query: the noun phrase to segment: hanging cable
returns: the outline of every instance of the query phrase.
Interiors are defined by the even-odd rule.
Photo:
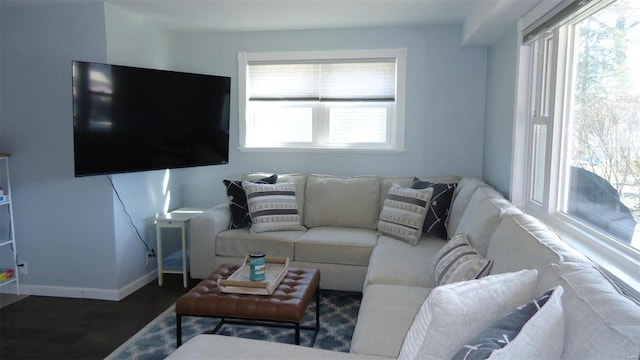
[[[151,256],[155,257],[155,250],[148,245],[144,240],[141,235],[137,227],[134,223],[122,199],[113,182],[111,175],[107,175],[107,179],[108,179],[114,192],[122,207],[124,212],[127,216],[130,224],[133,227],[138,238],[146,248],[148,254],[151,254]]]

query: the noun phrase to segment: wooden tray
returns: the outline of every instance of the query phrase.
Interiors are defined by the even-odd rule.
[[[271,258],[267,257],[265,260],[265,281],[250,281],[250,270],[249,257],[246,256],[242,266],[226,279],[222,279],[218,280],[218,286],[222,292],[229,293],[264,295],[271,295],[285,276],[288,270],[289,262],[289,258]]]

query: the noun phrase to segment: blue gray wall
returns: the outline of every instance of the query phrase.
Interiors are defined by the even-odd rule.
[[[460,26],[439,26],[268,32],[198,33],[168,33],[110,4],[69,2],[63,4],[19,6],[2,6],[0,17],[2,53],[0,59],[2,85],[0,115],[0,150],[11,152],[16,233],[20,258],[29,261],[29,275],[22,280],[32,293],[117,299],[153,277],[155,264],[145,265],[145,249],[137,238],[106,177],[73,178],[73,165],[71,78],[71,60],[75,59],[232,76],[231,148],[229,165],[170,170],[168,188],[162,187],[167,174],[163,171],[115,175],[113,180],[136,226],[141,229],[143,238],[154,247],[155,232],[149,218],[167,207],[192,206],[208,207],[226,200],[221,180],[254,171],[329,173],[343,175],[367,174],[412,176],[467,175],[482,177],[484,169],[500,179],[509,162],[500,152],[508,141],[501,138],[497,149],[487,145],[482,134],[495,141],[494,129],[485,131],[485,100],[487,85],[487,48],[462,48]],[[407,48],[406,151],[398,154],[258,153],[238,151],[237,52],[361,49]],[[501,128],[506,120],[502,112],[493,120],[494,108],[487,107],[486,114],[492,116],[491,128]],[[507,54],[503,54],[504,62],[501,66],[512,69]],[[492,95],[500,94],[501,88],[490,85]],[[508,52],[491,48],[492,56]]]
[[[116,289],[113,199],[107,180],[101,177],[74,179],[73,160],[71,82],[71,60],[75,58],[106,61],[105,21],[103,7],[101,3],[78,3],[73,6],[52,3],[39,6],[4,6],[1,15],[2,58],[1,63],[2,87],[1,138],[2,150],[11,153],[11,168],[17,248],[20,259],[28,261],[28,275],[22,277],[23,283],[32,285],[31,291],[38,292],[44,287],[55,294],[62,294],[72,289],[80,289],[88,296],[100,296],[103,289]]]
[[[129,215],[141,236],[150,248],[156,248],[155,226],[151,217],[182,206],[182,188],[179,178],[180,171],[173,170],[168,172],[164,171],[151,171],[136,173],[114,175],[113,180],[124,205],[124,207],[114,192],[114,229],[115,233],[117,289],[123,289],[120,295],[125,295],[140,285],[155,277],[157,267],[154,259],[147,264],[146,247],[140,240],[136,231],[129,221]],[[151,68],[166,69],[167,49],[167,37],[164,32],[150,25],[139,17],[110,4],[105,4],[105,11],[107,59],[109,63]],[[171,234],[165,234],[168,240],[179,244],[176,239],[171,240]]]
[[[508,197],[510,193],[511,181],[511,168],[513,157],[513,135],[515,119],[515,110],[518,50],[518,33],[515,23],[502,37],[489,47],[487,61],[486,111],[484,133],[483,174],[484,180],[503,194]]]
[[[303,172],[351,175],[372,174],[376,175],[431,176],[458,174],[482,177],[482,165],[486,63],[486,48],[461,48],[461,28],[457,26],[430,26],[426,27],[412,27],[294,31],[180,34],[173,34],[170,44],[171,67],[180,70],[232,76],[230,162],[228,166],[193,169],[192,174],[184,179],[185,203],[201,206],[225,200],[221,180],[225,177],[236,177],[243,173],[257,170],[268,172]],[[407,68],[405,134],[406,152],[395,154],[268,153],[242,152],[238,150],[237,52],[375,49],[380,48],[407,48]]]

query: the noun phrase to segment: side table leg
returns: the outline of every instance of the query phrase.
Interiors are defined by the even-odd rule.
[[[183,269],[182,267],[183,284],[184,288],[187,288],[188,284],[187,274],[188,272],[187,263],[188,265],[187,258],[187,227],[186,222],[183,222],[181,227],[182,243],[182,261]]]
[[[158,281],[158,285],[161,286],[163,285],[163,265],[162,242],[162,227],[159,222],[156,222],[157,254],[157,259]]]

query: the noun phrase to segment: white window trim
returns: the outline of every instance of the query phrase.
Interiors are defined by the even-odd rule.
[[[345,50],[317,51],[267,52],[239,52],[237,56],[238,62],[238,80],[239,150],[245,152],[290,152],[363,153],[397,153],[406,151],[404,144],[405,112],[406,62],[407,48],[393,49]],[[396,75],[397,81],[394,125],[389,128],[391,140],[389,148],[368,148],[364,147],[352,148],[334,148],[296,147],[292,146],[284,148],[280,147],[246,147],[246,111],[248,99],[246,90],[248,63],[254,61],[318,60],[347,59],[375,59],[378,58],[396,58]]]
[[[567,243],[586,256],[613,276],[617,284],[630,294],[640,299],[640,251],[623,245],[605,234],[600,233],[559,212],[560,194],[550,194],[550,199],[558,199],[553,204],[550,200],[543,206],[538,206],[529,201],[531,185],[530,161],[531,157],[531,140],[529,134],[532,119],[531,115],[535,105],[531,103],[530,90],[534,81],[528,69],[533,65],[533,55],[530,46],[524,45],[522,40],[523,30],[532,20],[524,18],[518,23],[518,43],[519,49],[517,57],[516,102],[514,109],[515,119],[512,144],[514,151],[512,166],[510,198],[512,202],[524,211],[540,219],[561,237]],[[557,176],[558,164],[553,162],[560,161],[559,151],[556,158],[546,164],[548,173],[555,170]],[[556,125],[552,131],[554,136],[560,136],[565,129],[565,125]],[[557,188],[560,177],[552,175],[547,178],[554,179],[546,185]],[[554,111],[566,112],[566,106],[554,107]],[[560,84],[563,92],[568,91],[564,84]]]

